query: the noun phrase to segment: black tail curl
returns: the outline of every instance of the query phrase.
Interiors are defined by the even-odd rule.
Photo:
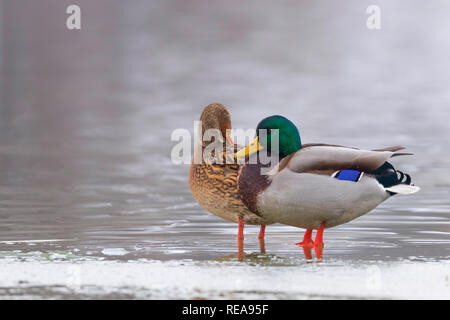
[[[389,162],[385,162],[382,166],[375,170],[368,173],[374,175],[377,180],[381,184],[386,188],[396,185],[401,184],[411,185],[412,183],[410,175],[403,172],[395,169]]]

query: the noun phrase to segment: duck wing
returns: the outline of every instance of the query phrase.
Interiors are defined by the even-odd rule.
[[[379,168],[390,158],[397,155],[405,155],[394,152],[403,149],[403,147],[398,146],[375,150],[365,150],[337,145],[317,144],[305,144],[300,150],[282,160],[279,165],[278,172],[287,167],[294,172],[301,173],[314,171],[345,170],[350,169],[365,172],[369,172]]]

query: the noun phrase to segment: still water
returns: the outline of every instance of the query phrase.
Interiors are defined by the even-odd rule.
[[[359,1],[302,3],[290,1],[207,2],[203,1],[132,1],[133,5],[120,1],[78,1],[82,11],[82,30],[70,31],[65,28],[65,9],[71,1],[1,1],[0,11],[0,298],[400,298],[450,298],[449,270],[450,244],[450,151],[448,139],[450,135],[450,73],[449,2],[411,2],[406,9],[400,1],[378,1],[383,11],[382,30],[370,32],[365,25],[367,3]],[[204,106],[217,101],[229,107],[234,128],[253,129],[261,118],[278,112],[298,124],[303,142],[325,142],[365,148],[405,145],[415,156],[394,158],[393,165],[410,174],[422,190],[411,196],[394,196],[367,215],[325,232],[324,260],[308,262],[294,243],[301,240],[303,230],[276,224],[266,227],[266,255],[259,254],[258,227],[248,226],[245,231],[246,261],[235,260],[237,226],[208,214],[192,199],[187,182],[188,165],[174,165],[170,158],[172,131],[178,128],[192,129]]]

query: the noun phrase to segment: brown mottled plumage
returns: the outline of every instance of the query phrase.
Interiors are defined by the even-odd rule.
[[[189,185],[193,196],[196,200],[204,209],[217,216],[236,223],[242,218],[246,224],[261,225],[269,224],[272,222],[262,218],[248,210],[241,200],[237,192],[237,175],[240,167],[234,158],[234,154],[237,149],[237,145],[232,144],[233,152],[223,152],[223,155],[216,155],[223,157],[223,164],[209,164],[204,161],[203,156],[201,164],[191,163],[189,174]],[[222,132],[222,137],[226,137],[226,130],[231,128],[231,121],[229,112],[224,106],[218,103],[214,103],[209,105],[204,109],[200,118],[202,125],[201,138],[207,129],[218,129]],[[195,147],[194,155],[194,159],[196,159],[200,151],[202,155],[205,148],[212,141],[204,141]],[[226,151],[226,139],[222,138],[223,150]],[[226,164],[226,158],[228,154],[228,162],[234,164]]]

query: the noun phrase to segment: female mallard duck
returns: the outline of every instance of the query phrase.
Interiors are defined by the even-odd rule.
[[[245,157],[264,149],[268,152],[272,152],[271,135],[274,129],[278,129],[278,158],[279,162],[266,174],[260,173],[263,166],[258,160],[255,164],[247,163],[242,167],[238,176],[238,192],[245,205],[258,216],[284,224],[307,229],[301,245],[308,246],[323,247],[323,230],[352,220],[370,211],[392,195],[418,192],[418,187],[412,185],[410,176],[395,169],[387,160],[392,157],[406,154],[394,152],[405,148],[399,146],[369,151],[335,145],[321,144],[302,144],[298,130],[294,124],[284,117],[276,115],[263,119],[257,126],[257,136],[247,147],[235,154],[236,158]],[[311,237],[313,228],[318,230],[314,243]],[[260,137],[260,129],[266,129],[267,134]]]
[[[204,137],[207,130],[212,129],[220,130],[220,142],[224,151],[218,156],[222,157],[222,161],[218,161],[206,162],[203,156],[205,149],[211,142],[200,139],[194,150],[194,157],[189,170],[189,184],[192,194],[195,199],[204,209],[217,216],[222,218],[239,224],[238,238],[239,248],[239,255],[243,256],[243,232],[244,224],[261,225],[259,236],[262,251],[264,252],[264,239],[265,225],[273,223],[268,219],[263,218],[247,209],[240,199],[237,190],[237,176],[240,166],[236,162],[233,156],[237,150],[237,146],[232,142],[230,137],[226,131],[231,129],[231,124],[230,115],[227,109],[221,104],[216,103],[206,106],[200,117],[201,127],[200,137]],[[224,152],[229,147],[233,148],[231,152]],[[200,159],[197,164],[195,159]]]

